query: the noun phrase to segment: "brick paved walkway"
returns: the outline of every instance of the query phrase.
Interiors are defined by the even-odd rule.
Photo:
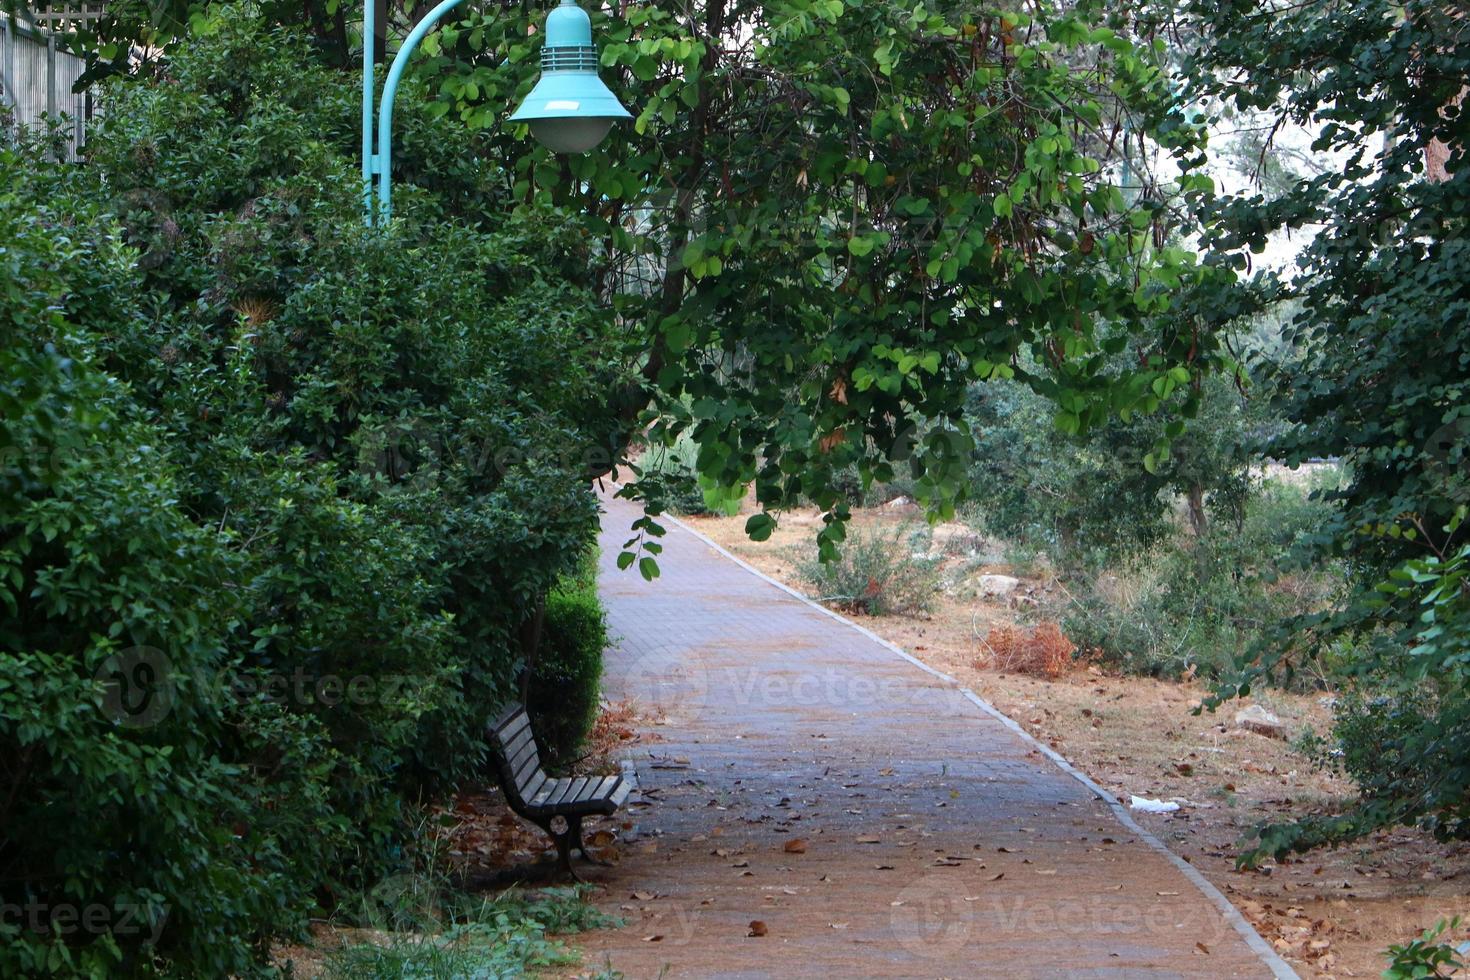
[[[1212,899],[1092,792],[951,683],[919,668],[883,644],[760,578],[686,530],[671,526],[655,583],[612,566],[637,511],[613,501],[604,520],[602,586],[616,644],[607,661],[607,694],[638,699],[663,718],[633,756],[646,801],[627,810],[634,825],[617,868],[586,875],[607,888],[599,903],[627,920],[627,927],[577,937],[589,966],[610,965],[634,980],[656,977],[1265,977],[1290,974],[1279,960],[1269,962]]]

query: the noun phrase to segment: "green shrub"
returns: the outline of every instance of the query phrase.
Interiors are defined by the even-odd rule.
[[[300,932],[325,901],[396,870],[417,829],[416,808],[427,795],[484,773],[483,724],[511,689],[526,615],[584,553],[597,522],[584,471],[588,408],[608,381],[607,320],[577,281],[586,261],[574,229],[549,211],[501,219],[495,174],[457,125],[404,119],[402,165],[432,185],[405,183],[394,227],[370,235],[360,221],[354,80],[318,68],[299,36],[260,28],[247,7],[215,12],[154,81],[116,81],[84,166],[56,166],[25,150],[0,156],[8,184],[0,193],[0,621],[0,751],[12,789],[0,814],[0,905],[62,910],[97,905],[130,910],[129,926],[62,936],[42,922],[0,921],[0,974],[249,975],[273,938]],[[123,682],[150,681],[140,696],[169,709],[146,726],[119,724],[108,711]],[[444,219],[448,201],[465,220]]]
[[[278,836],[256,825],[262,781],[241,752],[220,752],[242,715],[218,705],[212,679],[227,662],[241,565],[223,540],[194,524],[178,503],[180,475],[167,450],[167,434],[144,419],[122,386],[92,363],[96,337],[64,317],[68,311],[99,326],[116,324],[110,301],[127,298],[137,285],[128,257],[105,222],[88,223],[86,210],[61,214],[4,192],[0,197],[0,594],[0,746],[10,790],[0,816],[0,861],[9,869],[0,884],[0,972],[8,976],[149,974],[161,957],[208,976],[248,971],[253,960],[252,937],[272,929],[279,906],[299,902],[305,883],[293,879]],[[329,834],[328,812],[300,769],[292,767],[274,783],[298,793],[294,815]],[[0,151],[0,168],[18,163]],[[95,926],[78,927],[90,909]]]
[[[815,557],[800,564],[798,571],[820,601],[830,603],[848,612],[867,615],[916,614],[929,608],[940,586],[939,561],[914,551],[928,536],[911,525],[901,525],[888,532],[855,530],[849,533],[837,561],[823,562]]]
[[[584,742],[597,717],[604,652],[608,641],[605,614],[593,581],[587,582],[585,575],[567,580],[548,595],[528,695],[528,707],[547,767],[562,772],[579,759]]]
[[[1381,828],[1413,824],[1442,840],[1470,838],[1470,720],[1470,699],[1466,699],[1466,650],[1470,648],[1470,545],[1451,555],[1406,562],[1376,588],[1372,604],[1349,603],[1327,620],[1332,641],[1352,643],[1341,659],[1352,672],[1346,689],[1336,702],[1331,740],[1319,739],[1318,758],[1351,775],[1360,796],[1338,813],[1307,816],[1289,824],[1265,825],[1254,829],[1255,846],[1242,858],[1246,862],[1354,839]],[[1383,606],[1394,606],[1393,615],[1412,625],[1393,631],[1378,614]]]
[[[1424,980],[1428,978],[1451,978],[1466,965],[1462,957],[1464,947],[1455,945],[1451,942],[1437,942],[1447,932],[1451,941],[1462,920],[1457,916],[1449,920],[1441,920],[1410,942],[1390,946],[1386,953],[1390,964],[1382,975],[1385,980]]]
[[[1324,608],[1343,584],[1339,568],[1299,568],[1287,574],[1294,553],[1321,533],[1330,513],[1327,505],[1312,499],[1295,487],[1269,482],[1251,499],[1239,524],[1215,526],[1204,537],[1181,536],[1116,561],[1104,572],[1079,572],[1068,586],[1075,599],[1063,613],[1063,628],[1084,650],[1095,651],[1127,672],[1173,677],[1191,671],[1206,676],[1217,676],[1260,640],[1282,617]]]

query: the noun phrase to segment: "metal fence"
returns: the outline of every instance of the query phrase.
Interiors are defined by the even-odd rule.
[[[13,131],[17,127],[39,127],[66,118],[65,144],[62,150],[67,158],[73,158],[85,139],[86,128],[95,111],[92,91],[73,92],[75,85],[85,69],[85,61],[59,46],[57,35],[14,20],[0,12],[0,128]]]

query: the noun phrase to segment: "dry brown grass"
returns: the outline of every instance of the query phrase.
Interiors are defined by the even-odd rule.
[[[620,771],[616,756],[628,744],[639,739],[637,727],[640,719],[632,703],[625,700],[613,703],[604,702],[600,705],[598,715],[584,745],[585,755],[576,767],[578,772],[584,774],[614,774]]]
[[[977,665],[996,670],[1056,679],[1064,674],[1072,665],[1076,646],[1062,631],[1059,625],[1053,622],[1044,622],[1030,629],[1011,625],[998,625],[991,628],[983,642],[988,651]]]

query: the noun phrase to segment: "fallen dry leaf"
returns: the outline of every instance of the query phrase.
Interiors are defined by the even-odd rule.
[[[807,842],[803,839],[793,839],[787,841],[784,845],[783,849],[786,853],[799,854],[804,854],[807,850]]]

